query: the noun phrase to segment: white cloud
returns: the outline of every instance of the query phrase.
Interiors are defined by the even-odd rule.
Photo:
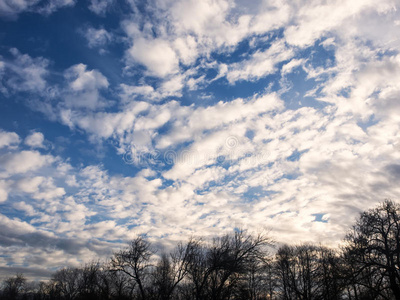
[[[2,228],[2,232],[5,233],[12,233],[18,235],[26,234],[30,234],[36,231],[36,228],[26,222],[16,219],[10,219],[4,215],[0,213],[0,223]]]
[[[257,80],[269,74],[274,74],[277,70],[276,65],[281,62],[288,60],[294,56],[294,51],[286,46],[284,42],[280,41],[273,42],[267,50],[262,52],[258,51],[254,54],[247,60],[229,65],[226,76],[230,84],[232,84],[237,81],[242,80]]]
[[[4,0],[0,0],[0,17],[15,19],[20,13],[27,12],[35,12],[43,14],[50,14],[61,8],[65,6],[72,6],[75,4],[75,0],[53,0],[49,1],[33,0],[20,0],[16,1]]]
[[[64,201],[63,208],[64,212],[64,216],[66,220],[74,223],[79,223],[84,226],[85,220],[86,218],[94,215],[97,213],[92,212],[83,204],[79,204],[71,197],[67,197]]]
[[[39,0],[35,0],[31,1],[29,0],[11,1],[5,0],[1,0],[0,3],[0,16],[12,18],[14,18],[20,13],[24,11],[29,9],[41,1]]]
[[[73,66],[66,71],[65,76],[70,82],[69,84],[73,91],[92,90],[98,88],[104,88],[108,87],[108,82],[106,78],[99,72],[95,70],[89,71],[86,70],[86,65],[82,64],[78,64]]]
[[[75,0],[53,0],[46,3],[48,4],[37,9],[38,12],[47,15],[51,14],[54,12],[63,7],[70,7],[75,5]]]
[[[28,136],[26,137],[24,143],[29,146],[33,148],[45,148],[44,144],[44,135],[40,132],[33,132]]]
[[[204,0],[200,1],[175,1],[167,2],[167,16],[178,35],[184,37],[193,35],[197,41],[199,53],[207,52],[215,48],[227,46],[235,46],[242,40],[254,34],[261,34],[280,27],[287,22],[290,10],[288,5],[283,1],[270,1],[267,3],[260,1],[255,1],[251,3],[235,3],[232,1],[219,0],[217,1]],[[168,5],[172,3],[170,7]]]
[[[101,47],[106,45],[112,41],[112,35],[107,31],[103,28],[97,29],[90,27],[85,31],[84,35],[88,42],[88,45],[90,48]]]
[[[138,114],[148,111],[150,107],[149,103],[143,102],[134,102],[125,107],[125,110],[121,112],[111,113],[100,112],[95,114],[83,114],[78,112],[74,112],[70,110],[65,110],[61,112],[62,120],[64,123],[72,127],[77,126],[90,134],[103,138],[109,138],[115,134],[119,135],[123,135],[131,130],[134,124],[134,120]]]
[[[54,161],[54,157],[47,155],[42,155],[36,151],[20,151],[22,152],[10,153],[5,154],[0,157],[0,161],[2,162],[2,166],[4,170],[11,174],[24,173],[36,170]]]
[[[9,191],[10,189],[10,183],[4,180],[0,180],[0,203],[5,202],[7,200]]]
[[[20,191],[29,194],[30,197],[37,200],[45,200],[47,201],[56,199],[62,197],[66,193],[64,188],[56,186],[51,178],[47,178],[43,176],[37,176],[33,177],[26,177],[19,180],[16,185]]]
[[[194,63],[198,55],[197,44],[196,39],[192,36],[188,36],[186,37],[178,37],[174,42],[173,40],[173,45],[176,50],[177,54],[179,57],[181,62],[187,65]]]
[[[354,15],[356,21],[368,9],[357,1],[346,16],[337,16],[344,8],[337,9],[327,24],[317,25],[332,6],[320,4],[314,11],[294,14],[293,26],[285,31],[285,39],[263,39],[271,45],[265,50],[257,51],[241,61],[224,65],[202,63],[201,67],[212,68],[221,67],[221,76],[226,76],[229,82],[257,80],[269,74],[279,73],[283,77],[301,65],[311,79],[320,80],[321,92],[316,91],[320,99],[333,104],[325,109],[302,108],[285,111],[283,101],[273,94],[260,95],[247,99],[237,99],[205,106],[183,106],[175,101],[156,103],[145,102],[181,92],[197,74],[194,67],[190,73],[177,73],[181,64],[189,66],[213,51],[222,53],[242,39],[256,32],[262,35],[262,16],[281,12],[277,21],[268,21],[265,30],[281,27],[295,10],[284,3],[265,8],[255,16],[246,15],[248,11],[237,17],[232,17],[230,7],[223,1],[209,3],[205,2],[178,2],[172,7],[182,7],[183,13],[168,16],[168,23],[183,25],[173,33],[167,35],[160,26],[155,39],[146,33],[150,25],[144,25],[143,33],[125,24],[125,30],[133,42],[127,53],[133,59],[147,68],[148,75],[162,77],[161,81],[151,85],[144,80],[136,85],[121,84],[123,104],[118,112],[81,113],[77,110],[64,110],[65,122],[83,129],[91,135],[116,140],[119,153],[133,149],[150,152],[169,149],[174,156],[186,153],[205,156],[191,161],[175,161],[169,170],[162,173],[163,177],[174,181],[171,186],[163,187],[160,179],[150,180],[138,175],[134,178],[109,176],[106,172],[91,167],[76,175],[72,185],[80,190],[79,196],[84,198],[94,194],[100,206],[108,210],[112,219],[132,216],[132,224],[139,225],[137,231],[160,235],[167,234],[184,236],[194,232],[225,230],[234,223],[253,228],[266,225],[279,232],[281,238],[299,239],[311,231],[321,240],[328,241],[330,237],[340,238],[338,233],[351,223],[348,216],[357,214],[361,204],[372,205],[379,194],[371,188],[380,182],[383,186],[393,175],[380,175],[388,162],[398,159],[394,149],[398,136],[397,117],[394,100],[397,93],[397,55],[380,58],[360,40],[357,45],[348,43],[342,33],[341,24],[347,23]],[[314,67],[311,62],[298,57],[298,50],[286,43],[306,47],[322,37],[334,33],[335,37],[322,43],[323,47],[335,52],[335,60],[327,67]],[[357,124],[357,113],[364,115],[373,113],[382,118],[391,117],[363,131]],[[73,199],[81,212],[74,218],[66,212],[62,215],[70,222],[78,224],[87,218],[91,210],[85,210],[79,198]],[[107,221],[91,227],[96,234],[106,234],[115,228],[115,221]],[[83,79],[69,87],[78,91],[89,90],[97,84]],[[242,202],[253,189],[258,190],[252,206],[247,207]],[[313,222],[318,213],[323,214],[328,223]],[[360,179],[356,171],[346,173],[347,168],[364,171],[365,176]],[[344,87],[349,88],[349,97],[338,96]],[[355,204],[340,207],[336,204],[352,200]],[[218,161],[220,156],[230,163],[228,168]],[[398,196],[398,190],[392,189],[384,195]],[[58,227],[68,233],[68,223]],[[234,37],[227,34],[234,29],[238,29]],[[62,197],[69,192],[60,190],[58,197]],[[168,123],[166,132],[157,130]],[[181,220],[176,217],[177,213],[186,217]],[[178,206],[182,208],[179,212],[171,209]],[[165,163],[165,157],[159,157],[161,163]],[[360,102],[367,106],[358,109]],[[246,9],[257,11],[253,6]],[[198,19],[192,17],[200,12]],[[257,157],[254,153],[266,154]],[[346,2],[345,7],[353,4]]]
[[[234,5],[233,1],[220,0],[216,1],[205,0],[197,1],[167,1],[161,0],[155,2],[157,8],[151,16],[155,18],[153,24],[147,23],[141,30],[137,18],[133,15],[131,20],[124,20],[123,27],[134,45],[127,51],[128,57],[145,66],[151,75],[163,77],[169,74],[176,74],[181,64],[188,65],[194,64],[198,58],[208,57],[211,52],[221,52],[233,50],[240,41],[253,35],[262,34],[284,25],[288,20],[290,8],[284,1],[273,1],[267,4],[260,2],[243,5]],[[137,11],[137,7],[132,1],[133,11]],[[157,37],[152,36],[155,30]],[[249,14],[250,9],[254,15]]]
[[[40,176],[35,176],[37,177],[24,178],[18,181],[17,185],[20,190],[26,193],[33,193],[38,192],[39,188],[39,186],[45,179],[44,177]]]
[[[174,50],[169,46],[169,43],[161,39],[145,39],[140,37],[135,39],[132,47],[128,51],[129,56],[135,61],[143,65],[147,68],[151,75],[159,77],[164,77],[170,74],[176,73],[178,71],[178,67],[179,61]]]
[[[181,91],[183,89],[184,85],[184,75],[176,75],[166,81],[163,82],[160,89],[163,97],[172,96],[182,96]]]
[[[284,75],[290,74],[292,71],[305,63],[305,59],[292,59],[291,61],[282,66],[281,70],[281,74]]]
[[[326,33],[338,27],[348,18],[356,18],[360,14],[366,10],[376,7],[376,2],[367,0],[347,1],[338,0],[327,3],[320,1],[316,1],[299,5],[295,20],[295,24],[288,27],[285,31],[285,35],[286,41],[290,44],[302,47],[313,45],[312,44]],[[385,5],[385,1],[383,1],[377,6]]]
[[[250,100],[238,99],[228,102],[219,102],[215,105],[204,108],[193,109],[186,111],[184,115],[180,116],[175,114],[177,120],[173,125],[172,130],[167,134],[161,137],[157,143],[157,147],[164,148],[184,141],[191,140],[206,130],[217,130],[237,122],[242,122],[247,119],[247,120],[270,111],[277,110],[283,108],[283,102],[274,94],[256,96]]]
[[[18,135],[14,132],[8,132],[1,130],[0,131],[0,148],[6,147],[10,147],[12,148],[18,146],[19,142],[20,144],[20,139]]]
[[[106,77],[96,70],[87,70],[87,66],[83,64],[78,64],[71,67],[65,71],[64,76],[68,83],[69,90],[64,97],[64,102],[67,107],[78,108],[86,108],[92,110],[97,109],[105,105],[99,93],[99,90],[107,88],[109,83]]]
[[[158,99],[160,96],[160,94],[156,92],[154,88],[150,85],[132,86],[124,84],[121,84],[120,89],[121,87],[121,91],[120,96],[125,103],[128,103],[138,98],[141,100],[154,99]]]
[[[13,207],[18,210],[25,212],[27,216],[34,216],[36,213],[35,209],[30,205],[22,201],[23,202],[18,202],[13,204]]]
[[[89,10],[90,8],[90,10],[98,15],[104,15],[109,7],[113,4],[113,0],[90,0]]]
[[[21,54],[16,48],[12,48],[10,51],[14,57],[14,60],[10,62],[6,62],[6,70],[9,72],[7,77],[5,79],[6,87],[10,89],[15,92],[36,92],[40,93],[45,92],[47,85],[46,78],[48,74],[47,68],[50,62],[46,59],[41,57],[35,58],[30,57],[28,54]]]

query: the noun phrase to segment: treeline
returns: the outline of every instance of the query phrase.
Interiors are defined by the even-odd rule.
[[[107,263],[91,262],[79,268],[64,268],[56,271],[48,282],[30,283],[21,274],[5,279],[2,284],[0,299],[77,299],[130,299],[225,300],[298,299],[302,300],[321,299],[331,300],[344,299],[400,299],[400,206],[388,200],[374,208],[363,213],[345,238],[342,246],[337,249],[331,249],[322,245],[304,244],[295,246],[283,245],[271,253],[271,239],[263,235],[251,235],[242,230],[207,242],[200,239],[191,239],[185,243],[180,243],[173,251],[166,253],[157,253],[150,242],[143,237],[138,237],[130,242],[126,248],[114,253]]]

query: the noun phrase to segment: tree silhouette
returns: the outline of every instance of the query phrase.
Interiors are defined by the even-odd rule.
[[[396,300],[400,300],[400,205],[396,204],[392,201],[386,199],[382,204],[375,208],[362,213],[359,219],[353,227],[353,229],[345,238],[346,243],[345,252],[347,263],[352,269],[351,273],[353,281],[367,289],[371,293],[382,298],[387,299],[391,291]]]
[[[278,249],[275,262],[276,266],[276,273],[279,279],[279,291],[282,299],[297,299],[306,300],[319,299],[334,300],[341,299],[342,292],[345,287],[341,274],[341,264],[339,255],[333,250],[320,245],[302,244],[303,245],[293,246],[284,245]]]
[[[121,271],[127,275],[137,284],[139,291],[141,299],[143,300],[147,299],[147,293],[145,285],[147,279],[150,274],[151,263],[150,260],[155,252],[152,248],[150,242],[149,242],[140,236],[130,242],[129,247],[121,250],[115,253],[114,254],[111,260],[111,266],[114,271]]]
[[[24,291],[25,286],[26,282],[26,279],[23,274],[17,273],[15,276],[7,278],[3,281],[3,287],[4,285],[3,291],[3,295],[4,299],[9,300],[11,300],[18,299],[19,295],[23,293]]]
[[[227,235],[214,239],[212,244],[209,246],[198,243],[193,246],[192,258],[189,265],[189,277],[194,289],[195,299],[211,299],[215,300],[220,299],[231,299],[235,291],[240,285],[244,276],[249,272],[252,261],[265,259],[266,252],[265,246],[270,245],[270,239],[263,235],[253,236],[245,233],[245,231],[237,231],[232,235]]]
[[[153,285],[158,299],[165,300],[171,299],[179,283],[184,279],[188,272],[189,268],[189,264],[193,254],[193,250],[197,243],[194,239],[190,239],[186,244],[179,243],[177,247],[169,254],[163,253],[152,273],[153,277]]]

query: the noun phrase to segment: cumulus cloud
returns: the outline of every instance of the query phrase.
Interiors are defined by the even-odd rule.
[[[40,132],[32,132],[30,135],[25,138],[24,143],[29,146],[33,148],[44,148],[44,135]]]
[[[260,1],[256,1],[250,4],[237,3],[237,5],[232,5],[232,2],[223,0],[215,1],[204,0],[202,1],[167,1],[167,17],[178,34],[184,36],[192,35],[196,37],[200,53],[204,51],[210,51],[210,48],[218,48],[222,46],[234,46],[242,40],[254,34],[260,34],[278,28],[287,22],[290,9],[288,5],[283,1],[271,1],[267,4]]]
[[[45,179],[44,177],[40,176],[35,176],[37,177],[24,178],[18,181],[17,185],[20,190],[26,193],[34,193],[38,191],[39,187],[39,186]]]
[[[13,153],[9,153],[5,154],[0,157],[0,161],[2,162],[2,168],[10,174],[25,173],[29,171],[33,171],[38,169],[50,163],[55,159],[50,156],[46,155],[42,155],[37,151],[28,151],[24,150],[24,151]]]
[[[120,88],[121,88],[120,98],[126,103],[128,103],[137,98],[151,99],[158,99],[161,95],[157,92],[155,90],[152,86],[148,85],[132,86],[124,84],[121,84]]]
[[[139,38],[134,41],[134,45],[128,50],[128,55],[135,61],[145,66],[150,73],[150,75],[161,77],[171,74],[176,73],[178,70],[179,61],[174,50],[169,46],[168,42],[161,39],[149,39]]]
[[[103,88],[108,87],[108,82],[106,78],[102,74],[95,70],[89,71],[86,70],[86,66],[82,64],[77,65],[73,66],[65,72],[65,77],[70,80],[70,87],[75,91],[80,91],[89,89],[90,90],[97,88]]]
[[[36,214],[36,212],[34,208],[30,205],[24,202],[16,202],[18,203],[14,203],[13,207],[18,210],[22,211],[28,216],[32,216]]]
[[[27,54],[23,54],[19,52],[16,48],[12,48],[10,51],[14,58],[14,61],[6,62],[5,67],[8,72],[9,72],[8,76],[4,79],[5,83],[5,87],[9,89],[11,93],[12,92],[44,92],[47,86],[46,77],[48,74],[47,68],[50,62],[46,59],[41,57],[33,58]]]
[[[191,110],[177,120],[169,134],[164,135],[158,142],[158,147],[164,148],[177,143],[192,139],[197,136],[201,135],[205,131],[215,129],[217,130],[235,123],[236,122],[242,122],[264,113],[282,108],[282,101],[273,94],[271,95],[263,95],[246,100],[242,99],[237,99],[230,102],[220,102],[213,106]]]
[[[6,181],[2,180],[0,180],[0,203],[4,202],[6,201],[8,197],[8,193],[10,188],[10,184]]]
[[[83,64],[79,64],[71,67],[65,71],[64,76],[68,83],[69,89],[64,97],[64,101],[67,107],[78,108],[85,108],[93,110],[103,105],[99,92],[100,89],[104,89],[108,87],[109,83],[106,77],[96,70],[87,70],[87,66]]]
[[[84,35],[88,42],[88,46],[91,48],[100,47],[107,45],[112,39],[112,35],[103,28],[96,29],[92,27],[88,27],[84,34]]]
[[[14,132],[8,132],[1,130],[0,131],[0,148],[7,147],[15,147],[20,143],[20,139],[18,135]]]
[[[189,66],[195,64],[197,59],[207,57],[213,52],[221,52],[230,51],[236,47],[238,43],[253,35],[262,34],[278,28],[288,22],[290,7],[283,1],[273,1],[267,5],[261,2],[243,5],[232,5],[232,2],[223,0],[215,1],[203,0],[201,1],[156,1],[158,9],[153,11],[151,20],[143,26],[134,15],[123,22],[123,27],[133,45],[126,51],[129,66],[132,62],[142,64],[151,76],[156,76],[162,78],[175,73],[179,70],[183,71],[182,66]],[[131,2],[134,11],[139,11],[135,3]],[[263,57],[268,61],[269,57]]]

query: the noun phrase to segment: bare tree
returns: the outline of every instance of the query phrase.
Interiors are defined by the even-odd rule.
[[[330,300],[337,300],[341,299],[347,284],[344,274],[344,265],[343,260],[338,251],[331,249],[325,247],[320,245],[318,248],[319,261],[320,267],[320,278],[321,294],[323,299]]]
[[[152,266],[151,259],[155,252],[152,248],[150,243],[142,237],[140,236],[130,242],[128,247],[119,251],[115,253],[111,259],[111,265],[113,270],[122,272],[129,276],[137,285],[139,290],[140,299],[144,300],[147,299],[147,294],[145,284],[150,272]]]
[[[341,270],[340,258],[338,254],[334,251],[325,247],[308,244],[293,246],[283,245],[276,254],[276,273],[279,278],[281,299],[299,299],[306,300],[319,299],[334,300],[341,299],[343,292],[344,284],[340,274]]]
[[[166,300],[171,299],[179,283],[184,279],[188,272],[189,268],[189,264],[193,254],[193,250],[197,242],[193,239],[191,239],[185,244],[179,243],[178,245],[169,255],[165,253],[162,254],[154,270],[153,275],[154,285],[156,294],[158,299]]]
[[[398,300],[400,300],[400,205],[396,204],[392,201],[386,200],[378,207],[362,213],[357,223],[353,226],[353,230],[347,235],[345,240],[347,243],[344,249],[346,253],[346,257],[349,265],[353,266],[353,280],[381,298],[386,300],[391,294]]]
[[[80,299],[85,299],[89,300],[93,299],[98,299],[100,294],[99,292],[100,288],[99,283],[100,285],[100,270],[101,266],[99,262],[94,261],[84,265],[83,267],[79,269],[80,273],[78,285],[78,291]]]
[[[255,237],[247,234],[243,231],[238,231],[233,235],[226,235],[222,237],[214,239],[212,244],[208,247],[198,243],[193,247],[192,258],[189,265],[189,277],[194,288],[194,292],[196,300],[203,299],[230,299],[236,288],[238,288],[243,277],[248,271],[252,261],[265,257],[265,246],[269,244],[270,240],[262,234]]]
[[[246,270],[239,278],[240,282],[235,291],[234,299],[243,300],[249,300],[272,299],[274,298],[276,287],[276,278],[273,267],[272,260],[268,257],[261,258],[253,259],[249,260],[246,264]]]
[[[26,282],[26,278],[22,275],[24,274],[17,273],[15,276],[7,278],[3,281],[3,295],[4,299],[8,299],[10,300],[17,299],[24,291],[25,286]]]
[[[70,268],[64,268],[57,271],[53,274],[51,281],[51,292],[56,298],[60,298],[70,300],[78,299],[77,298],[79,294],[80,277],[81,273],[78,268],[74,268],[68,267]]]

